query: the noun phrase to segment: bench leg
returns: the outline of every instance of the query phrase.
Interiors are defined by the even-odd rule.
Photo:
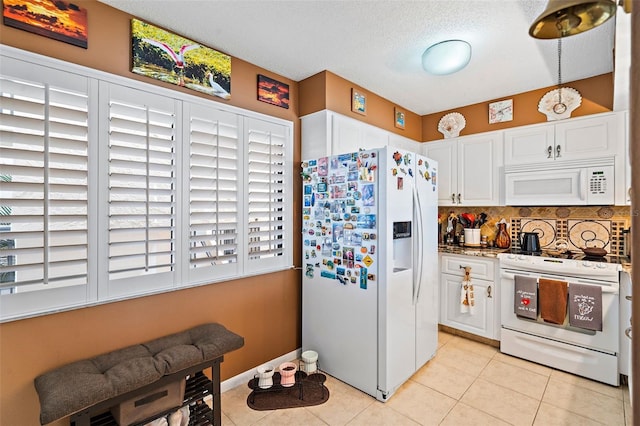
[[[213,423],[214,426],[221,426],[221,398],[220,375],[220,360],[214,362],[212,366],[211,372],[212,376],[212,387],[213,385],[212,394]]]

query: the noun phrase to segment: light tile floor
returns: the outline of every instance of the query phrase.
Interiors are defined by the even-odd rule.
[[[609,425],[632,426],[628,386],[613,387],[503,354],[496,348],[460,337],[440,332],[437,355],[422,368],[396,392],[388,402],[383,403],[330,376],[325,383],[330,392],[330,399],[322,405],[300,408],[269,411],[254,411],[245,404],[250,391],[247,386],[239,386],[222,394],[222,426],[275,425],[393,425],[450,425],[454,426],[475,425]]]

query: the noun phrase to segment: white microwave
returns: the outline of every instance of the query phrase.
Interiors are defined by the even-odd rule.
[[[614,171],[613,159],[607,159],[600,164],[587,166],[570,163],[562,163],[550,165],[528,166],[522,166],[510,168],[505,167],[505,204],[513,206],[522,205],[530,206],[543,205],[613,205],[615,200]]]

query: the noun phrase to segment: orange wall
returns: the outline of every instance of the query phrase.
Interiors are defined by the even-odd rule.
[[[331,110],[412,139],[421,142],[443,139],[443,134],[438,131],[439,120],[446,114],[452,112],[459,112],[465,117],[466,125],[461,132],[461,136],[544,122],[548,118],[537,110],[539,101],[547,92],[557,87],[552,86],[514,95],[423,116],[418,115],[406,110],[406,123],[404,131],[394,127],[394,110],[395,104],[370,92],[363,88],[328,71],[324,71],[300,82],[300,105],[299,112],[301,116],[325,109]],[[582,103],[571,115],[575,117],[611,111],[613,107],[613,73],[567,83],[562,86],[576,88],[582,96]],[[513,98],[514,119],[508,122],[492,124],[488,124],[488,113],[489,103]],[[367,94],[367,112],[365,116],[351,111],[351,93],[352,87]]]
[[[308,114],[325,109],[328,109],[372,125],[417,141],[421,141],[421,117],[416,114],[393,103],[363,88],[328,71],[324,71],[300,82],[300,107],[299,111],[301,117]],[[362,115],[351,110],[351,89],[355,89],[366,95],[366,115]],[[405,129],[395,127],[395,106],[405,111]]]
[[[422,121],[422,141],[431,141],[445,138],[438,130],[438,123],[445,114],[452,112],[459,112],[466,118],[466,127],[460,132],[460,136],[543,122],[547,122],[547,117],[538,111],[538,103],[545,93],[558,87],[553,86],[471,105],[423,116]],[[611,111],[613,107],[613,74],[611,73],[563,84],[563,87],[572,87],[579,91],[582,97],[582,103],[570,116],[575,117]],[[513,98],[513,120],[508,122],[492,124],[488,124],[488,115],[489,103]]]
[[[218,322],[245,338],[245,347],[226,355],[221,370],[223,380],[301,347],[301,275],[299,271],[289,270],[277,273],[167,293],[0,324],[0,425],[39,425],[39,404],[33,383],[37,375],[64,364],[189,328],[207,322]],[[0,26],[0,43],[141,81],[292,121],[294,125],[294,159],[291,172],[294,178],[294,194],[301,194],[300,180],[295,178],[299,174],[300,154],[300,134],[298,116],[298,83],[232,57],[232,99],[227,101],[130,73],[130,16],[96,1],[80,2],[88,11],[88,50],[5,26]],[[258,101],[256,89],[258,72],[290,85],[290,109],[285,109]],[[294,242],[294,264],[300,264],[300,237],[296,236]],[[295,195],[293,210],[301,211],[300,197]],[[293,229],[301,229],[300,219],[294,214]]]

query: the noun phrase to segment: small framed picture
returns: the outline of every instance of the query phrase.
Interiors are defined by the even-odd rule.
[[[284,108],[289,109],[289,85],[260,74],[258,74],[258,100],[264,102]]]
[[[352,88],[352,97],[351,108],[353,112],[363,115],[366,115],[366,95],[361,92],[357,90]]]
[[[502,122],[513,121],[513,99],[508,100],[500,101],[489,104],[489,124],[493,124]]]
[[[394,109],[394,114],[395,118],[394,122],[396,128],[404,129],[405,127],[405,112],[396,107]]]
[[[3,0],[3,21],[4,25],[26,31],[83,48],[88,49],[88,22],[87,9],[78,5],[84,2],[70,2],[63,0],[52,1],[18,0]]]

